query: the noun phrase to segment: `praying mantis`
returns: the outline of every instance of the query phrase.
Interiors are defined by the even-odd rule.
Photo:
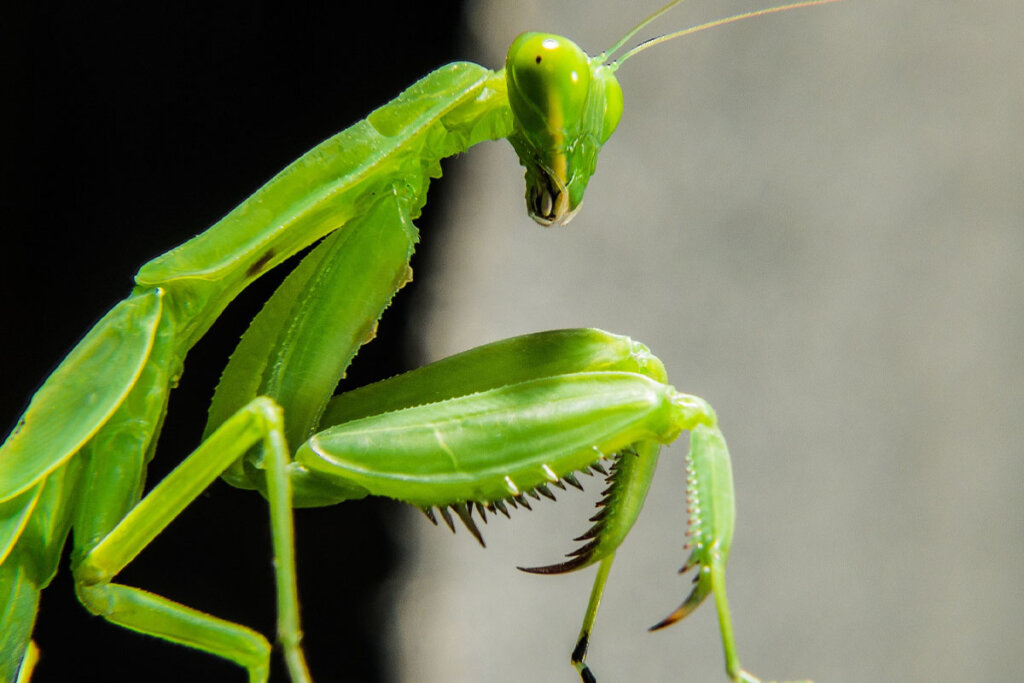
[[[560,112],[601,111],[582,162],[565,155],[537,156],[559,148],[528,68],[531,60],[570,51],[568,73],[589,74],[593,65],[555,36],[532,37],[512,45],[509,59],[523,58],[521,82],[509,87],[499,75],[470,65],[438,70],[363,123],[380,134],[369,144],[353,137],[335,148],[360,164],[378,154],[392,162],[405,153],[426,169],[407,166],[308,198],[332,171],[324,147],[288,177],[303,187],[268,186],[205,236],[142,267],[135,292],[97,325],[35,396],[23,424],[0,449],[0,499],[4,503],[0,586],[6,589],[0,672],[27,680],[34,654],[29,643],[35,596],[52,573],[70,523],[75,527],[74,567],[80,598],[112,621],[181,642],[203,632],[202,646],[246,666],[251,680],[264,680],[268,645],[260,635],[107,582],[218,474],[244,488],[257,488],[271,501],[280,613],[280,637],[293,681],[308,680],[298,640],[298,603],[291,557],[290,505],[323,505],[371,493],[405,500],[449,520],[453,512],[474,532],[474,515],[501,512],[503,503],[529,505],[528,493],[547,495],[549,485],[573,485],[575,472],[603,466],[597,457],[617,454],[605,515],[588,535],[591,547],[549,572],[601,565],[573,660],[584,681],[594,679],[584,661],[588,636],[613,554],[639,512],[660,443],[690,429],[694,472],[689,497],[704,502],[693,516],[694,547],[691,562],[700,566],[700,583],[672,620],[681,618],[711,591],[718,601],[730,678],[756,680],[739,667],[729,630],[723,571],[732,531],[731,477],[727,452],[709,405],[669,388],[664,370],[647,350],[627,340],[591,330],[548,333],[498,343],[339,398],[324,407],[349,359],[371,334],[382,307],[407,278],[407,260],[416,236],[409,219],[418,213],[435,160],[484,139],[509,137],[527,168],[527,206],[539,223],[564,224],[577,212],[600,145],[611,136],[622,110],[615,78],[596,67],[595,90],[609,94],[599,109],[567,99]],[[272,300],[232,358],[211,408],[211,423],[200,449],[138,503],[142,478],[185,354],[237,292],[289,255],[324,238]],[[439,120],[453,140],[441,139],[439,152],[387,150],[385,139],[401,137],[419,115],[435,137]],[[306,224],[297,219],[274,234],[278,214],[255,215],[284,196],[287,202],[308,201]],[[368,258],[392,258],[355,282],[366,290],[354,293],[346,273],[367,271]],[[110,452],[131,453],[130,474],[108,469]],[[381,462],[379,458],[395,444],[405,461]],[[122,598],[142,607],[142,618],[116,604]],[[97,403],[65,410],[69,395]],[[172,261],[195,259],[187,271]],[[362,451],[356,464],[341,457]],[[356,311],[351,301],[372,302]],[[523,447],[503,453],[509,443]]]

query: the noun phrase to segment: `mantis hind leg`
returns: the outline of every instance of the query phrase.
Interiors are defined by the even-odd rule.
[[[243,626],[232,623],[137,588],[111,583],[112,579],[234,461],[259,442],[263,444],[263,465],[267,474],[278,598],[278,635],[293,682],[300,683],[310,680],[301,648],[292,528],[291,492],[286,470],[288,459],[280,407],[266,397],[258,397],[238,411],[136,505],[118,524],[77,562],[74,571],[77,594],[88,609],[115,624],[224,657],[248,669],[250,683],[268,680],[270,645],[262,635]]]

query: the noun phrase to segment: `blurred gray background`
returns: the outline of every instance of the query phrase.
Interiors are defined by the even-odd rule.
[[[446,167],[456,185],[443,218],[452,225],[430,269],[437,272],[421,300],[430,360],[502,337],[551,328],[596,326],[640,339],[662,358],[677,389],[703,396],[716,407],[734,457],[739,523],[728,577],[740,657],[750,671],[765,678],[810,677],[818,681],[1016,681],[1024,618],[1021,582],[1024,368],[1022,118],[1024,111],[1024,8],[1011,0],[910,2],[850,0],[831,6],[776,15],[700,34],[645,53],[620,69],[627,112],[605,149],[581,213],[567,229],[541,230],[524,213],[520,167],[507,143],[486,144]],[[454,537],[418,520],[417,563],[394,584],[403,602],[394,627],[404,642],[401,681],[575,681],[568,659],[586,603],[593,570],[564,577],[530,577],[513,567],[557,562],[586,524],[598,487],[485,527],[489,548],[482,552],[464,530]],[[684,598],[690,582],[674,573],[683,562],[683,444],[664,450],[647,509],[617,558],[592,642],[590,661],[602,682],[725,680],[713,607],[659,634],[645,632]],[[510,41],[523,29],[565,33],[593,54],[606,48],[658,2],[481,2],[466,16],[466,57],[497,68]],[[686,3],[656,25],[649,35],[764,6],[765,2]]]

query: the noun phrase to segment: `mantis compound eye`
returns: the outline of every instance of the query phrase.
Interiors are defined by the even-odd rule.
[[[510,47],[506,62],[510,105],[516,117],[527,131],[539,140],[545,137],[555,138],[566,135],[581,120],[590,84],[591,67],[588,56],[570,40],[550,34],[526,33],[519,36]]]
[[[598,71],[605,86],[605,96],[601,135],[600,139],[602,144],[607,141],[615,130],[621,118],[623,111],[623,94],[620,85],[608,67],[600,66]]]

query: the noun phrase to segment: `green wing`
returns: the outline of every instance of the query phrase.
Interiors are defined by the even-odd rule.
[[[0,501],[5,501],[27,490],[77,452],[104,424],[122,402],[134,384],[149,355],[162,309],[162,292],[155,290],[123,300],[107,313],[78,344],[34,395],[28,408],[15,429],[0,447]]]

